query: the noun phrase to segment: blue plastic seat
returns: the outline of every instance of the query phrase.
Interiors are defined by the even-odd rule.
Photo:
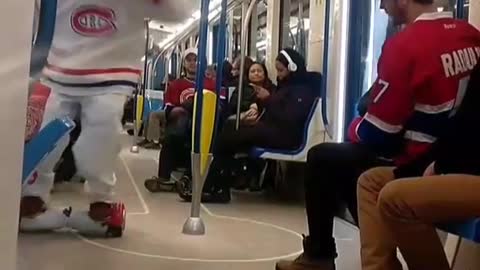
[[[68,136],[75,126],[75,124],[69,117],[57,119],[51,122],[47,125],[24,146],[24,156],[22,178],[22,183],[29,179],[39,164],[53,151],[60,140],[66,136]]]
[[[459,223],[445,224],[440,225],[439,228],[449,233],[462,237],[462,238],[470,240],[477,243],[480,243],[480,218],[476,218],[478,219],[474,219]]]
[[[144,112],[143,119],[148,119],[150,113],[156,111],[161,110],[164,106],[164,93],[163,91],[147,89],[145,93],[145,94]]]
[[[322,121],[321,108],[321,103],[319,97],[314,102],[308,117],[304,130],[303,138],[301,146],[298,148],[293,150],[261,148],[256,147],[251,150],[250,155],[251,157],[265,159],[298,162],[306,162],[307,158],[308,152],[312,147],[325,141],[325,129]]]

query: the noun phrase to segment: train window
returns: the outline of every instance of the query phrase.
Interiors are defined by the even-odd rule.
[[[286,0],[281,2],[282,3],[281,8],[280,24],[282,27],[280,35],[280,43],[282,48],[290,47],[300,52],[303,56],[307,57],[307,48],[309,29],[310,25],[309,14],[310,0]]]
[[[469,18],[469,12],[470,2],[469,0],[465,0],[464,11],[465,18]]]
[[[257,38],[257,49],[256,53],[257,53],[256,57],[257,61],[264,62],[266,57],[267,39],[267,7],[265,2],[261,1],[258,5],[257,10],[258,21]]]
[[[242,21],[242,7],[240,4],[233,12],[233,22],[232,29],[233,41],[231,47],[232,45],[232,53],[233,59],[240,55],[241,45],[240,47],[241,41]]]
[[[439,6],[438,11],[447,11],[458,12],[456,13],[463,16],[461,17],[465,19],[469,17],[469,12],[470,0],[464,0],[463,3],[464,3],[463,8],[463,14],[459,14],[459,10],[457,10],[457,4],[458,0],[437,0],[438,8]]]
[[[375,0],[376,4],[372,10],[373,15],[370,19],[370,21],[368,45],[366,53],[366,72],[363,83],[363,92],[368,91],[373,83],[377,75],[377,66],[382,50],[383,45],[388,37],[394,34],[395,30],[396,29],[392,29],[392,25],[388,15],[386,14],[384,10],[376,8],[380,5],[380,0]]]

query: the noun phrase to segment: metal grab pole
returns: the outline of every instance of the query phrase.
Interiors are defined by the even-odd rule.
[[[150,18],[145,18],[144,23],[146,38],[145,42],[144,63],[143,80],[139,78],[139,85],[138,85],[134,100],[134,122],[133,120],[134,126],[134,130],[133,143],[130,151],[133,153],[139,153],[138,141],[139,133],[138,121],[137,120],[138,110],[142,111],[140,118],[142,118],[143,114],[144,106],[142,101],[142,108],[138,108],[138,100],[139,95],[145,96],[146,85],[148,78],[147,70],[148,66],[147,57],[148,59],[148,52],[150,40],[150,35],[149,26]]]
[[[227,17],[227,12],[228,8],[227,4],[227,0],[222,0],[221,7],[221,14],[219,24],[219,28],[217,44],[218,49],[216,59],[217,57],[217,73],[216,82],[217,104],[216,121],[215,127],[214,134],[213,138],[215,138],[218,131],[220,119],[221,111],[220,101],[221,91],[223,87],[223,72],[224,64],[226,53],[226,47]],[[213,148],[214,143],[212,143],[211,148]]]
[[[328,85],[328,66],[329,60],[328,62],[330,39],[330,26],[331,0],[327,0],[325,3],[325,9],[324,40],[323,63],[323,77],[321,89],[321,106],[322,118],[327,135],[331,138],[333,138],[333,133],[330,128],[328,117],[327,103]]]
[[[183,226],[183,233],[190,235],[205,235],[205,226],[203,221],[200,216],[201,200],[203,187],[205,182],[212,159],[212,155],[207,153],[202,153],[201,144],[201,135],[203,107],[203,89],[206,65],[206,58],[207,36],[208,26],[209,0],[201,0],[201,12],[199,38],[198,69],[197,69],[195,90],[196,94],[194,116],[192,155],[192,183],[193,187],[192,192],[192,199],[191,214]],[[207,167],[202,171],[202,155],[207,155]]]
[[[257,0],[252,0],[248,8],[245,18],[244,25],[242,26],[241,47],[241,56],[239,82],[238,94],[237,98],[236,123],[236,130],[238,130],[240,126],[241,101],[243,94],[244,79],[245,73],[245,62],[246,52],[247,40],[248,30],[249,24],[253,10],[256,4]]]
[[[52,0],[48,1],[46,0],[42,0],[39,8],[38,21],[38,27],[33,31],[37,31],[34,37],[33,44],[31,52],[30,75],[34,80],[38,79],[43,68],[47,62],[47,59],[53,39],[55,27],[57,10],[57,0]],[[39,2],[35,2],[36,4]]]
[[[144,58],[144,66],[143,79],[142,90],[142,94],[145,95],[146,86],[148,78],[148,53],[150,42],[150,31],[149,26],[150,18],[145,18],[144,20],[146,35],[145,51]]]

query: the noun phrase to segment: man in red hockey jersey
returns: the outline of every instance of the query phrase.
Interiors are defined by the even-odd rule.
[[[191,121],[193,110],[193,102],[195,91],[195,82],[197,71],[197,49],[191,48],[185,51],[183,60],[184,74],[182,78],[172,81],[169,85],[165,95],[166,113],[167,119],[166,136],[160,153],[159,162],[158,175],[145,181],[145,186],[150,192],[173,191],[175,182],[170,180],[170,175],[176,168],[185,168],[189,166],[190,154],[188,150],[189,141],[191,129]],[[204,83],[204,89],[214,91],[215,89],[215,82],[209,79],[205,78]]]
[[[407,24],[404,29],[385,43],[378,68],[378,77],[374,85],[367,112],[364,117],[352,122],[350,135],[352,143],[333,144],[327,143],[319,145],[310,150],[308,157],[306,179],[306,205],[310,235],[304,241],[304,254],[293,262],[280,262],[277,266],[278,270],[335,269],[335,259],[337,255],[333,234],[333,219],[341,203],[346,203],[353,217],[357,220],[357,208],[356,187],[358,177],[365,171],[373,167],[385,165],[401,164],[426,151],[444,129],[448,119],[460,105],[471,72],[480,57],[480,34],[474,27],[463,21],[453,19],[451,13],[438,13],[433,0],[382,0],[382,7],[393,19],[397,25]],[[362,248],[362,252],[376,253],[380,247],[369,247],[367,242],[366,247]],[[364,269],[378,269],[367,267],[369,262],[364,262]]]

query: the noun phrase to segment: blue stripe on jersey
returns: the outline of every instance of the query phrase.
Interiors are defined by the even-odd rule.
[[[431,114],[415,111],[405,126],[405,129],[422,133],[427,134],[434,137],[438,137],[441,132],[446,128],[445,124],[448,122],[450,111],[435,114]]]
[[[403,150],[404,142],[403,136],[403,132],[397,133],[390,133],[383,131],[367,120],[364,119],[358,126],[357,133],[360,138],[361,143],[368,145],[370,147],[377,153],[381,156],[389,158],[396,156]]]
[[[46,79],[51,82],[59,85],[64,87],[79,88],[88,88],[103,87],[122,86],[126,86],[134,88],[137,88],[138,84],[127,80],[116,80],[106,81],[95,83],[66,83],[57,81],[50,78]]]

